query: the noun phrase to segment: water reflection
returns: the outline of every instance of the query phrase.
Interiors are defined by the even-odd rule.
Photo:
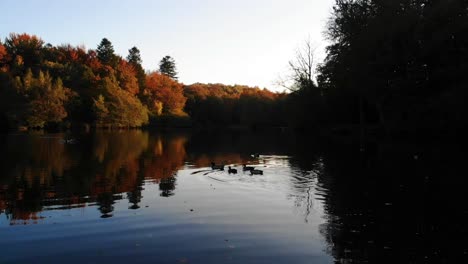
[[[40,211],[77,208],[96,204],[103,218],[112,217],[116,200],[128,199],[129,204],[128,209],[140,209],[145,182],[159,184],[160,196],[170,197],[176,194],[177,173],[187,162],[196,167],[208,167],[212,161],[227,164],[240,164],[252,162],[251,154],[260,150],[264,153],[278,153],[279,145],[271,146],[272,138],[266,137],[261,140],[254,136],[207,134],[203,133],[190,136],[183,134],[150,135],[146,131],[135,130],[131,131],[112,132],[100,131],[95,133],[76,135],[35,133],[29,134],[15,134],[2,137],[1,165],[4,172],[0,177],[0,214],[5,214],[11,225],[18,224],[36,223],[41,219]],[[63,138],[76,138],[77,144],[65,144]]]
[[[3,141],[1,163],[4,172],[0,177],[0,212],[6,215],[12,225],[17,224],[36,223],[40,219],[39,212],[50,209],[83,207],[91,203],[96,203],[103,218],[112,216],[115,201],[127,198],[130,204],[129,209],[139,209],[142,198],[142,192],[145,180],[160,184],[161,196],[169,196],[174,195],[176,183],[174,175],[184,165],[185,153],[184,145],[188,138],[182,135],[166,137],[159,136],[150,138],[148,132],[136,131],[121,132],[99,132],[92,134],[79,135],[78,143],[71,145],[63,143],[64,134],[47,134],[37,133],[30,135],[8,135]]]
[[[303,225],[318,225],[327,250],[323,254],[331,254],[337,263],[421,263],[428,262],[449,263],[468,256],[468,217],[466,179],[459,175],[466,175],[462,152],[457,146],[438,145],[422,147],[416,144],[388,142],[370,142],[362,153],[358,144],[311,139],[280,133],[259,134],[239,133],[153,134],[144,131],[135,130],[122,132],[100,132],[75,135],[38,133],[0,136],[0,165],[3,169],[0,179],[0,221],[3,217],[9,225],[42,223],[46,211],[61,211],[79,208],[91,208],[98,211],[101,218],[114,217],[121,202],[126,202],[125,211],[138,212],[148,206],[144,202],[153,191],[165,201],[172,201],[180,195],[182,181],[178,174],[182,171],[204,169],[209,176],[226,186],[225,190],[244,195],[246,189],[254,202],[257,190],[265,190],[284,195],[294,212],[281,220],[298,217]],[[209,170],[211,162],[226,164],[252,164],[266,171],[262,177],[252,177],[241,172],[235,176]],[[214,192],[212,194],[196,193],[197,197],[183,196],[194,200],[206,198],[215,213],[213,217],[221,215],[228,222],[232,214],[221,209],[227,201],[217,201],[220,196]],[[256,208],[252,202],[252,212],[268,213],[268,207]],[[77,144],[64,144],[61,138],[77,138]],[[295,227],[290,224],[274,228],[289,231]],[[250,224],[259,229],[266,223],[259,220]],[[197,179],[205,174],[190,174]],[[251,153],[261,153],[260,157],[253,157]],[[215,182],[206,182],[210,186]]]

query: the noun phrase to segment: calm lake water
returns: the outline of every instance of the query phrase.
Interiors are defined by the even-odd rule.
[[[96,263],[106,261],[117,263],[441,263],[457,263],[468,260],[468,222],[467,161],[462,148],[454,144],[375,142],[366,142],[365,151],[360,151],[359,144],[295,136],[285,133],[232,133],[208,132],[191,134],[157,133],[140,131],[55,134],[39,133],[0,135],[0,255],[0,263]],[[211,161],[232,166],[238,170],[238,174],[210,170]],[[263,175],[251,175],[241,170],[244,163],[263,170]],[[70,137],[77,141],[69,143],[63,142]]]

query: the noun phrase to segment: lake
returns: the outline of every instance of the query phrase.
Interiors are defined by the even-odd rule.
[[[209,132],[185,133],[160,133],[136,130],[126,131],[52,134],[41,132],[0,135],[0,159],[2,171],[0,177],[0,263],[96,263],[106,261],[117,263],[452,263],[468,259],[468,201],[466,156],[462,147],[453,143],[385,141],[368,141],[364,146],[349,140],[325,139],[287,133]],[[211,162],[233,166],[237,170],[236,174],[211,169]],[[242,163],[263,171],[263,175],[252,175],[242,170]]]

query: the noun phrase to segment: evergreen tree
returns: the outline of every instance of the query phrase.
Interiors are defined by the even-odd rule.
[[[100,44],[98,45],[97,50],[97,57],[103,64],[110,65],[112,66],[116,61],[116,57],[112,43],[106,38],[103,38]]]
[[[142,61],[140,51],[137,47],[132,47],[134,48],[129,49],[129,53],[127,57],[127,61],[134,67],[138,81],[139,91],[143,91],[146,85],[146,75],[142,66]]]
[[[132,47],[134,48],[129,49],[129,54],[127,57],[127,61],[132,64],[135,65],[141,65],[142,63],[142,61],[140,51],[137,47]]]
[[[175,80],[179,79],[178,78],[177,75],[176,64],[175,66],[175,61],[172,57],[168,56],[164,56],[160,62],[159,67],[159,71],[163,74]]]

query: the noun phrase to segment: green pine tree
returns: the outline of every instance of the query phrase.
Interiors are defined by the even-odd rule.
[[[144,70],[142,66],[142,62],[140,50],[136,47],[132,47],[134,48],[129,49],[129,53],[127,57],[127,61],[133,66],[136,72],[136,76],[138,80],[139,91],[143,91],[145,89],[146,83],[146,75]]]
[[[117,58],[114,52],[114,49],[112,44],[107,38],[103,38],[100,44],[98,45],[97,50],[97,57],[102,63],[107,65],[111,65],[115,64]]]
[[[172,57],[168,56],[164,56],[160,62],[159,66],[159,70],[162,74],[166,75],[175,80],[178,80],[177,73],[178,75],[175,63],[175,61]]]

